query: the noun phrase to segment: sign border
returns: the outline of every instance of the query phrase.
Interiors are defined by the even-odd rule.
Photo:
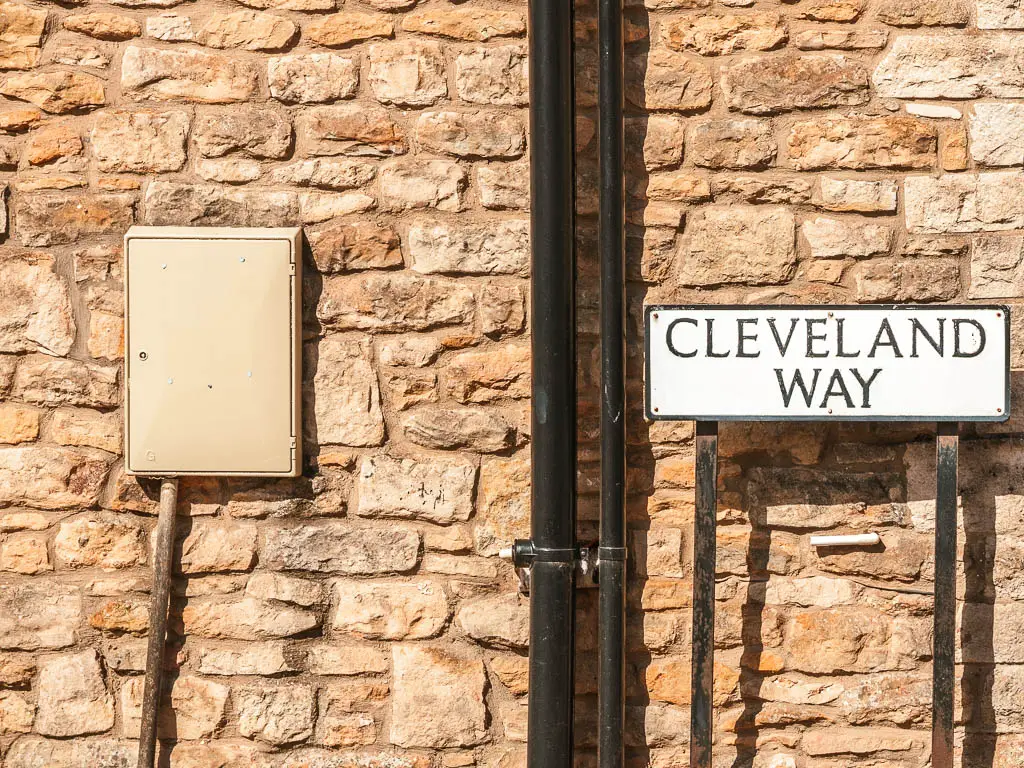
[[[882,423],[905,422],[963,422],[1002,423],[1010,420],[1010,306],[1001,304],[823,304],[652,304],[644,307],[644,407],[646,420],[652,421],[794,422],[871,422]],[[779,416],[775,415],[674,415],[656,414],[651,411],[651,362],[650,347],[651,315],[658,311],[691,310],[822,310],[861,311],[870,310],[909,311],[976,310],[1002,310],[1005,329],[1005,358],[1006,364],[1004,376],[1005,398],[1002,414],[995,416],[926,416],[845,416],[826,418],[816,415]]]

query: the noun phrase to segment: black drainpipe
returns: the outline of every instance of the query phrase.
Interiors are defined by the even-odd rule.
[[[576,517],[575,191],[574,124],[574,32],[572,0],[529,0],[529,77],[530,99],[532,427],[532,493],[531,540],[515,542],[513,558],[517,566],[530,566],[530,640],[527,768],[571,768],[573,755],[573,685],[575,582],[577,562]]]
[[[601,464],[601,493],[598,561],[599,597],[599,621],[598,752],[599,768],[624,768],[625,689],[626,572],[625,451],[625,277],[623,71],[623,31],[622,0],[598,0],[599,65],[599,238],[600,270],[601,398],[600,446]]]

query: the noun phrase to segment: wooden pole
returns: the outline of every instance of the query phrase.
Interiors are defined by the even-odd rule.
[[[161,483],[159,516],[156,531],[149,624],[147,659],[141,717],[141,726],[137,768],[153,768],[156,754],[157,726],[170,593],[178,487],[178,478],[164,478]]]

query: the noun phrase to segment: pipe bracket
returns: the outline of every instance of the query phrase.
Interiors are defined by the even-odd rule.
[[[602,561],[627,561],[627,548],[623,547],[618,547],[600,546],[598,549],[598,564]]]
[[[548,562],[572,564],[577,565],[581,559],[581,550],[577,548],[551,548],[535,546],[532,540],[526,539],[518,539],[513,542],[511,553],[511,558],[514,565],[521,568],[528,568],[535,562]]]

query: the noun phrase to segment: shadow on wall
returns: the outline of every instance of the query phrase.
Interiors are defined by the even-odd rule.
[[[933,424],[722,424],[721,439],[715,689],[715,767],[744,768],[863,765],[903,768],[924,764],[930,751],[935,442]],[[648,203],[644,147],[653,114],[642,107],[650,46],[648,14],[641,5],[627,8],[627,273],[629,280],[629,466],[630,572],[627,683],[628,765],[670,767],[687,765],[689,729],[693,481],[693,424],[643,421],[641,308],[653,289],[658,300],[701,301],[694,291],[676,297],[656,287],[668,277],[682,225],[667,227],[657,203]],[[965,768],[1001,768],[995,737],[1002,721],[1023,715],[1012,667],[998,665],[1024,662],[1019,639],[994,639],[1001,602],[1024,598],[1021,543],[997,548],[997,536],[1016,535],[1024,524],[1024,460],[1017,459],[1023,416],[1006,425],[965,425],[961,445],[961,566],[957,598],[963,614],[958,652],[957,746]],[[577,4],[578,170],[580,462],[579,534],[582,541],[597,540],[599,382],[597,205],[596,74],[596,8],[589,0]],[[580,766],[596,765],[596,590],[580,593],[577,617],[576,739]],[[874,548],[811,549],[808,536],[816,532],[878,531],[884,543]],[[1014,390],[1024,392],[1024,375],[1014,373]]]

